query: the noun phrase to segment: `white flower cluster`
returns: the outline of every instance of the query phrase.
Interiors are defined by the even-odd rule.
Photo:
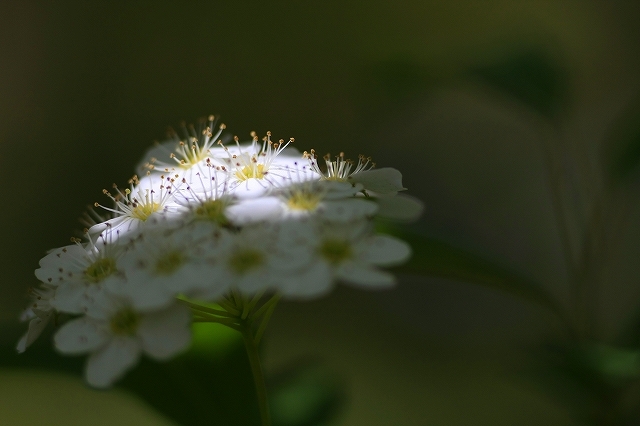
[[[251,143],[224,145],[220,139],[224,125],[213,135],[214,117],[209,117],[206,129],[154,146],[137,172],[144,177],[131,179],[127,189],[103,190],[114,206],[95,205],[109,211],[109,218],[86,229],[84,239],[73,239],[73,244],[48,252],[35,272],[42,285],[33,292],[33,305],[28,311],[29,329],[17,346],[21,352],[36,339],[50,318],[63,314],[72,317],[54,334],[55,347],[64,354],[90,353],[86,368],[87,383],[104,388],[123,375],[144,353],[156,359],[167,359],[186,349],[190,341],[191,312],[178,298],[215,303],[231,291],[251,297],[268,291],[290,298],[312,298],[328,293],[336,281],[369,288],[390,287],[395,278],[378,267],[397,264],[410,257],[409,245],[395,238],[374,233],[372,219],[377,215],[406,217],[419,215],[421,204],[395,194],[403,189],[400,172],[390,168],[375,169],[369,158],[360,157],[356,163],[345,159],[343,153],[334,158],[324,157],[324,165],[318,164],[314,150],[302,154],[291,146],[294,140],[272,142],[270,133],[260,141],[254,133]]]

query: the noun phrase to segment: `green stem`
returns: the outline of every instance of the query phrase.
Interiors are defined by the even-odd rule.
[[[193,303],[183,299],[178,299],[179,302],[187,306],[192,309],[197,311],[220,316],[234,318],[234,315],[226,311],[213,308],[209,308],[204,306]]]
[[[258,345],[260,342],[265,330],[270,318],[273,313],[278,302],[282,295],[276,294],[267,303],[269,306],[266,312],[263,317],[256,333],[255,338],[256,345]]]
[[[224,309],[235,317],[236,317],[240,316],[241,312],[241,311],[237,309],[235,303],[230,301],[225,299],[226,300],[219,300],[217,303]]]
[[[264,377],[259,356],[257,343],[252,333],[251,322],[244,321],[241,330],[245,346],[252,372],[256,389],[257,398],[260,412],[262,426],[271,426],[271,423]]]
[[[267,301],[256,311],[250,315],[249,320],[254,321],[264,314],[270,309],[272,305],[278,302],[281,297],[282,296],[277,293],[273,296]]]

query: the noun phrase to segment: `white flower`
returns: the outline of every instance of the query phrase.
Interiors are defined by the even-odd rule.
[[[290,245],[282,245],[280,236],[286,224],[275,225],[266,223],[257,225],[249,225],[236,232],[221,229],[219,244],[216,245],[216,251],[211,253],[211,261],[217,270],[211,276],[213,281],[225,283],[232,289],[237,289],[242,292],[250,294],[271,288],[303,266],[307,260],[306,253],[296,251],[297,247]],[[210,300],[216,298],[209,292],[204,292],[201,297]]]
[[[410,222],[418,219],[424,210],[424,204],[418,198],[404,194],[398,194],[394,196],[380,196],[373,198],[379,208],[377,214],[378,217],[400,221]]]
[[[118,268],[126,274],[126,281],[110,282],[107,289],[115,293],[128,295],[136,308],[144,309],[168,306],[180,293],[189,296],[206,290],[208,294],[220,296],[229,289],[225,281],[212,281],[211,277],[214,271],[210,263],[206,261],[211,249],[215,244],[217,228],[210,223],[196,222],[175,230],[156,229],[142,234],[118,261]]]
[[[30,289],[32,298],[32,303],[25,311],[21,317],[21,321],[29,321],[28,330],[21,338],[18,343],[16,348],[19,353],[23,352],[39,337],[51,318],[55,315],[55,311],[49,302],[54,293],[55,286],[43,283],[37,288]]]
[[[200,129],[196,130],[192,125],[187,129],[183,124],[184,132],[182,140],[175,131],[171,131],[169,135],[171,139],[162,143],[158,143],[145,154],[145,160],[135,169],[143,176],[147,171],[173,174],[175,170],[198,172],[205,164],[207,159],[212,159],[215,153],[219,156],[224,154],[223,150],[215,146],[226,126],[222,123],[215,134],[211,133],[217,119],[210,114],[206,128],[202,122]],[[190,180],[192,173],[186,173],[186,177]]]
[[[179,189],[181,184],[180,175],[167,176],[169,177],[149,175],[139,180],[136,175],[129,181],[130,187],[122,191],[114,184],[115,196],[105,189],[103,193],[113,200],[117,208],[112,209],[95,203],[95,207],[100,207],[112,213],[115,217],[105,222],[93,226],[88,230],[91,235],[101,234],[109,226],[112,230],[114,239],[127,241],[136,237],[141,229],[146,226],[161,225],[178,216],[177,204],[173,201],[173,193]]]
[[[411,254],[410,247],[402,241],[386,235],[376,235],[372,233],[371,224],[365,220],[358,221],[338,224],[334,223],[311,223],[306,226],[301,223],[296,238],[299,251],[307,251],[311,259],[303,273],[297,276],[292,276],[280,282],[278,288],[284,295],[294,297],[316,297],[326,293],[332,288],[335,279],[354,285],[367,288],[383,288],[391,286],[396,282],[393,275],[378,268],[380,266],[391,266],[405,261]]]
[[[320,220],[339,221],[350,221],[360,218],[373,216],[378,208],[377,204],[369,200],[354,197],[361,188],[346,182],[324,181],[306,181],[291,184],[273,192],[271,196],[259,197],[246,204],[254,211],[260,211],[265,218],[276,218],[280,220],[299,219],[313,216]]]
[[[207,161],[207,168],[201,172],[196,173],[191,184],[184,181],[184,185],[175,193],[174,198],[176,202],[180,207],[181,218],[182,222],[186,224],[196,221],[206,221],[221,226],[226,226],[230,224],[230,220],[228,209],[236,203],[236,199],[229,193],[228,184],[227,173],[213,166]]]
[[[102,388],[109,386],[137,363],[143,352],[155,359],[167,360],[187,348],[191,338],[190,328],[191,316],[187,307],[175,304],[161,310],[145,311],[134,308],[130,300],[125,297],[102,297],[95,300],[95,304],[88,309],[87,315],[70,321],[60,328],[53,338],[57,349],[64,354],[76,354],[91,353],[86,365],[85,373],[87,382],[92,386]]]
[[[292,138],[285,142],[282,138],[277,142],[271,141],[271,133],[268,132],[261,145],[258,141],[258,137],[252,132],[253,139],[250,145],[242,147],[235,136],[236,147],[229,148],[220,143],[228,154],[226,161],[230,168],[230,191],[240,197],[254,197],[262,195],[275,185],[274,181],[288,178],[286,171],[290,168],[297,168],[297,163],[302,156],[296,150],[286,149],[295,140]]]
[[[123,253],[124,248],[113,243],[109,226],[105,232],[95,244],[87,235],[87,241],[84,245],[76,239],[75,244],[56,249],[40,260],[40,268],[35,270],[36,277],[46,284],[55,285],[55,291],[49,301],[50,305],[60,311],[70,313],[83,313],[87,301],[103,290],[103,286],[106,282],[124,280],[116,265],[118,257]]]
[[[316,151],[312,149],[310,153],[305,151],[303,155],[308,159],[311,169],[320,175],[323,180],[349,182],[362,185],[362,190],[382,195],[394,195],[398,192],[407,189],[402,186],[402,175],[398,170],[391,168],[374,169],[375,163],[372,162],[370,157],[359,155],[357,165],[351,160],[344,158],[344,154],[342,151],[333,161],[328,153],[324,158],[326,166],[326,171],[322,171],[318,165]]]

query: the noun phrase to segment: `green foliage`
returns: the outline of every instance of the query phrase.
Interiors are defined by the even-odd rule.
[[[616,382],[640,378],[640,349],[630,349],[602,344],[599,344],[588,347],[582,351],[582,356],[585,366],[597,373],[605,380],[612,382]]]
[[[330,424],[341,411],[345,401],[342,383],[333,373],[317,364],[296,364],[271,379],[272,386],[270,397],[270,403],[272,419],[274,426],[317,426]]]
[[[548,55],[537,49],[528,48],[524,49],[520,48],[509,53],[493,63],[472,67],[470,71],[472,76],[480,79],[486,84],[520,101],[544,116],[554,118],[560,111],[566,101],[568,81],[568,77],[565,69]]]
[[[561,400],[567,406],[571,408],[576,418],[586,425],[636,425],[640,419],[640,412],[638,408],[640,399],[640,349],[617,346],[595,342],[588,344],[568,343],[546,347],[544,351],[538,352],[530,370],[530,379],[542,385],[546,393],[551,393],[554,399]]]

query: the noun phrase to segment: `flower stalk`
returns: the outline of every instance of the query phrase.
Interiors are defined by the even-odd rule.
[[[241,331],[245,347],[252,372],[260,414],[262,426],[270,426],[271,423],[265,382],[258,350],[258,343],[253,335],[251,322],[247,321],[243,321],[243,326],[240,331]]]
[[[181,303],[189,307],[194,315],[193,322],[214,322],[229,327],[241,333],[253,377],[262,426],[270,426],[271,424],[267,394],[263,371],[259,355],[259,344],[277,304],[281,297],[281,294],[275,294],[261,304],[263,293],[255,295],[250,299],[235,291],[233,291],[224,297],[224,301],[218,304],[224,309],[217,309],[197,304],[183,299],[179,299]]]

